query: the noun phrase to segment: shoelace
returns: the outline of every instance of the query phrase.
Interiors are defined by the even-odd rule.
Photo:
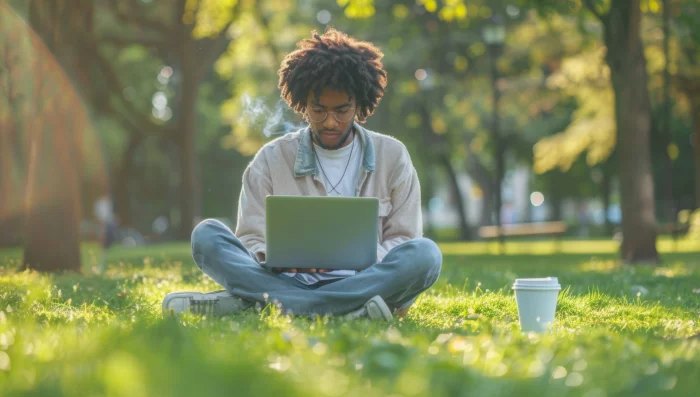
[[[197,314],[213,316],[215,313],[215,308],[218,303],[219,299],[209,300],[198,300],[190,299],[190,312]]]

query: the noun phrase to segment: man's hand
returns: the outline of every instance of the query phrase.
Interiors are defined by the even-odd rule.
[[[302,268],[298,269],[294,268],[273,268],[273,271],[279,273],[283,272],[294,273],[323,273],[333,271],[330,269]]]

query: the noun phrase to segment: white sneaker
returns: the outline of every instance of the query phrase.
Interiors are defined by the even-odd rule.
[[[214,316],[220,316],[237,313],[249,308],[252,304],[230,294],[229,292],[224,290],[209,293],[191,292],[178,292],[167,294],[162,303],[162,307],[164,315],[172,314],[173,315],[189,312],[195,314]]]
[[[391,311],[381,297],[382,296],[374,296],[363,305],[363,307],[355,311],[345,315],[344,318],[351,320],[359,318],[369,318],[373,320],[379,320],[388,322],[392,321],[393,317]]]

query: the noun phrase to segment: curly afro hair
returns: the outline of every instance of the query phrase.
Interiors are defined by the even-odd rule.
[[[297,43],[297,49],[285,57],[278,72],[281,95],[288,105],[300,113],[304,113],[307,106],[307,96],[311,91],[318,97],[324,88],[329,88],[347,93],[351,97],[356,97],[356,121],[363,122],[373,113],[383,95],[387,82],[387,74],[381,62],[384,55],[377,47],[368,42],[359,41],[333,28],[328,28],[324,34],[320,36],[314,29],[311,39],[306,39]]]

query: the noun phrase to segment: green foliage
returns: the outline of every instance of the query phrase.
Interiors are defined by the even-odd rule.
[[[201,38],[214,36],[226,28],[235,17],[234,11],[237,5],[239,0],[187,0],[185,11],[181,21],[186,24],[194,24],[193,36],[196,38]]]
[[[560,70],[549,78],[547,83],[550,89],[561,90],[564,97],[574,97],[579,106],[572,116],[572,121],[561,133],[543,138],[534,146],[535,161],[534,166],[535,172],[542,173],[557,167],[566,172],[583,152],[587,152],[586,163],[590,166],[594,166],[608,159],[616,145],[616,133],[614,107],[614,94],[609,84],[609,71],[603,62],[604,50],[599,48],[592,51],[565,59]]]
[[[612,121],[612,98],[601,46],[601,23],[585,6],[590,2],[600,14],[607,11],[610,0],[574,1],[527,0],[516,1],[412,0],[386,1],[358,0],[187,0],[187,11],[182,19],[198,40],[193,45],[205,43],[235,21],[227,31],[227,50],[214,64],[215,73],[205,76],[197,98],[197,145],[203,189],[204,216],[233,216],[241,172],[249,156],[272,137],[263,136],[260,123],[242,98],[257,100],[274,111],[279,101],[276,73],[282,58],[301,38],[308,38],[312,29],[324,30],[318,11],[327,10],[331,25],[360,38],[373,41],[384,51],[389,77],[389,89],[368,127],[400,138],[408,146],[423,181],[434,176],[437,188],[445,180],[430,157],[434,149],[444,148],[458,173],[474,158],[489,176],[494,167],[494,141],[491,131],[492,104],[491,100],[490,59],[481,33],[488,19],[497,14],[504,18],[508,34],[497,67],[501,77],[497,84],[501,92],[501,129],[508,141],[508,167],[521,163],[533,164],[536,171],[563,170],[566,183],[565,196],[578,197],[596,194],[589,170],[607,159],[615,143]],[[148,121],[172,127],[178,122],[178,65],[172,64],[152,28],[119,20],[105,4],[96,8],[95,23],[96,39],[112,36],[120,40],[104,40],[99,50],[110,62],[124,86],[111,100],[122,113],[117,96],[130,102]],[[135,155],[130,186],[139,211],[135,215],[140,230],[148,230],[155,216],[168,215],[176,204],[177,154],[168,136],[146,138]],[[697,69],[689,54],[697,54],[698,32],[694,1],[673,2],[672,72],[691,78]],[[660,0],[643,0],[644,31],[652,104],[658,112],[664,61],[660,43]],[[673,188],[677,198],[690,190],[692,155],[688,142],[690,100],[674,89],[674,144],[680,157],[674,163],[674,174],[680,176]],[[93,156],[106,155],[112,176],[117,171],[128,142],[129,130],[109,116],[93,118],[104,152],[94,151]],[[173,5],[168,2],[134,2],[144,19],[171,25]],[[163,91],[173,109],[172,120],[151,118],[153,96]],[[550,172],[535,180],[549,198],[554,179]],[[164,66],[172,66],[175,72],[165,84],[157,77]],[[26,15],[27,1],[4,0]],[[662,141],[653,144],[658,160],[668,149]],[[416,71],[426,69],[429,79],[417,80]],[[301,120],[289,112],[287,121],[300,126]],[[662,176],[660,164],[656,164],[656,180]],[[425,139],[432,128],[436,140]]]
[[[100,277],[87,268],[84,275],[42,275],[15,271],[18,262],[0,258],[0,387],[6,396],[41,396],[86,395],[103,396],[198,395],[381,396],[393,394],[413,396],[493,395],[617,395],[621,396],[692,395],[699,386],[700,330],[696,312],[700,309],[700,265],[696,253],[667,255],[665,266],[655,267],[623,267],[611,256],[569,255],[447,256],[438,284],[419,299],[407,317],[389,326],[364,320],[348,322],[335,318],[288,318],[272,307],[221,318],[162,318],[159,304],[165,294],[177,290],[211,291],[219,288],[192,264],[185,244],[139,250],[117,249],[110,253],[108,270]],[[509,287],[514,278],[557,275],[566,289],[560,294],[555,331],[547,335],[522,335],[518,330],[516,305]]]
[[[432,165],[425,147],[431,145],[425,129],[431,128],[446,147],[458,171],[470,155],[488,170],[494,167],[494,144],[491,132],[490,64],[481,33],[487,19],[496,14],[503,16],[508,32],[504,49],[497,65],[502,77],[498,83],[501,94],[501,125],[516,163],[532,163],[535,171],[541,173],[557,168],[566,172],[584,155],[585,161],[576,167],[581,169],[566,174],[572,186],[585,185],[585,195],[593,194],[585,167],[594,167],[606,161],[616,146],[613,97],[601,42],[601,24],[582,1],[465,2],[460,0],[378,2],[371,0],[312,0],[300,2],[291,1],[279,2],[241,2],[237,21],[232,31],[234,41],[229,51],[217,62],[216,69],[222,78],[231,81],[232,97],[222,105],[222,114],[232,131],[222,142],[226,148],[233,148],[246,155],[252,155],[270,138],[261,134],[262,127],[245,98],[257,100],[273,112],[279,102],[276,72],[283,54],[292,50],[297,40],[308,37],[312,29],[323,30],[324,24],[316,23],[318,10],[325,10],[332,16],[330,25],[377,44],[385,53],[384,63],[390,75],[388,90],[375,116],[368,121],[368,127],[400,138],[407,144],[420,168]],[[660,86],[651,84],[660,77],[658,43],[646,37],[651,90],[659,90]],[[642,1],[647,24],[658,20],[660,1]],[[609,8],[609,1],[590,1],[597,12],[603,13]],[[429,78],[422,81],[415,78],[418,69],[426,70]],[[580,189],[565,189],[565,197],[580,196]],[[288,113],[288,122],[299,125],[300,120]],[[427,116],[419,110],[423,106],[428,108]],[[680,111],[687,117],[688,107]]]

